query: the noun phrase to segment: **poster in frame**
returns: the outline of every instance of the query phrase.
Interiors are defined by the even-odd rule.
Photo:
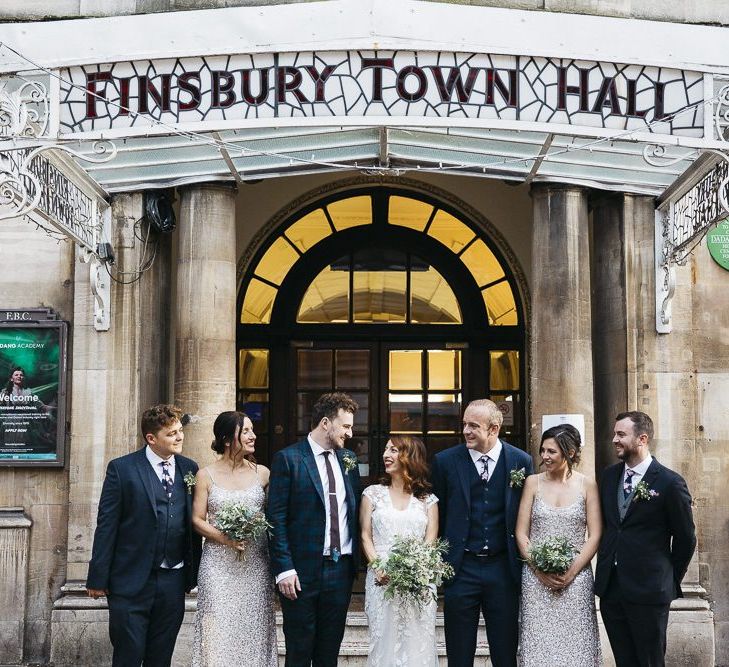
[[[66,447],[66,396],[68,323],[58,319],[55,313],[48,309],[0,309],[0,466],[47,467],[63,467]]]

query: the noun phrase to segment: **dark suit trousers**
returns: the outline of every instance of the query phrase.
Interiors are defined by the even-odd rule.
[[[507,553],[491,558],[479,558],[466,552],[457,576],[445,589],[444,603],[445,636],[449,667],[473,667],[477,641],[477,632],[480,614],[484,616],[491,660],[494,667],[516,667],[518,632],[519,593],[511,574]]]
[[[351,556],[343,556],[336,563],[328,559],[323,560],[320,585],[301,583],[302,591],[298,592],[296,600],[290,600],[280,595],[286,650],[285,667],[336,667],[340,647],[344,634],[353,581],[353,565]]]
[[[185,589],[185,567],[176,570],[154,569],[141,592],[133,597],[129,597],[110,594],[108,598],[110,636],[113,647],[113,667],[170,667],[177,636],[184,617]]]
[[[618,580],[613,569],[605,594],[600,601],[600,610],[616,663],[616,667],[665,667],[666,634],[669,615],[670,603],[653,605],[635,604],[628,601],[620,590]]]

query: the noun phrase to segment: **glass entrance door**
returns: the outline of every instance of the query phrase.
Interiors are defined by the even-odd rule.
[[[360,406],[354,420],[353,437],[348,446],[357,454],[364,483],[375,481],[382,471],[381,454],[390,435],[399,434],[415,435],[424,441],[430,458],[439,451],[460,441],[460,429],[463,395],[464,349],[430,349],[421,345],[408,345],[378,341],[366,344],[306,343],[304,347],[300,344],[292,349],[294,374],[292,404],[297,407],[291,418],[290,429],[294,440],[303,439],[312,427],[309,421],[313,404],[323,392],[343,391],[351,395]]]

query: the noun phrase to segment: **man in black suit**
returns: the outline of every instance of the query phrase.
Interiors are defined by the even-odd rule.
[[[109,625],[114,667],[169,667],[178,633],[184,616],[185,593],[195,587],[202,539],[191,530],[191,496],[186,489],[185,477],[198,471],[196,462],[180,455],[184,438],[180,410],[173,405],[158,405],[143,412],[140,426],[146,445],[135,452],[109,462],[99,503],[97,524],[86,585],[89,596],[96,598],[107,595],[109,610]]]
[[[604,527],[598,554],[595,585],[596,593],[601,599],[601,612],[616,662],[617,667],[658,667],[664,665],[667,626],[671,601],[683,595],[680,586],[696,546],[696,539],[691,507],[691,497],[684,479],[652,457],[648,447],[653,437],[653,424],[651,418],[643,412],[632,411],[617,414],[613,442],[620,462],[604,470],[600,486],[600,493]]]
[[[359,406],[347,394],[337,392],[322,395],[313,407],[311,432],[306,439],[278,452],[273,458],[269,489],[267,515],[273,529],[270,544],[271,564],[280,595],[286,650],[286,667],[336,667],[360,551],[358,521],[360,486],[357,458],[354,453],[343,448],[346,440],[352,436],[354,414]]]
[[[498,439],[504,416],[492,401],[483,399],[470,402],[463,415],[463,432],[466,442],[439,453],[433,463],[433,491],[439,500],[441,534],[449,543],[447,559],[455,569],[455,576],[445,587],[444,611],[446,647],[449,667],[472,667],[476,650],[479,615],[483,613],[489,645],[491,662],[496,667],[515,667],[518,638],[519,595],[521,587],[521,566],[514,537],[516,519],[525,477],[532,473],[532,459],[528,454]]]

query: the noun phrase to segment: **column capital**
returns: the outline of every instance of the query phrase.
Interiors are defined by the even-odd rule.
[[[586,194],[590,193],[590,189],[584,186],[573,185],[564,183],[531,183],[529,194],[533,197],[539,197],[547,194],[564,192],[565,193]]]
[[[218,190],[228,193],[237,194],[238,188],[234,182],[220,181],[206,181],[206,182],[186,184],[182,186],[178,186],[177,190],[181,193],[191,192],[203,190]]]

